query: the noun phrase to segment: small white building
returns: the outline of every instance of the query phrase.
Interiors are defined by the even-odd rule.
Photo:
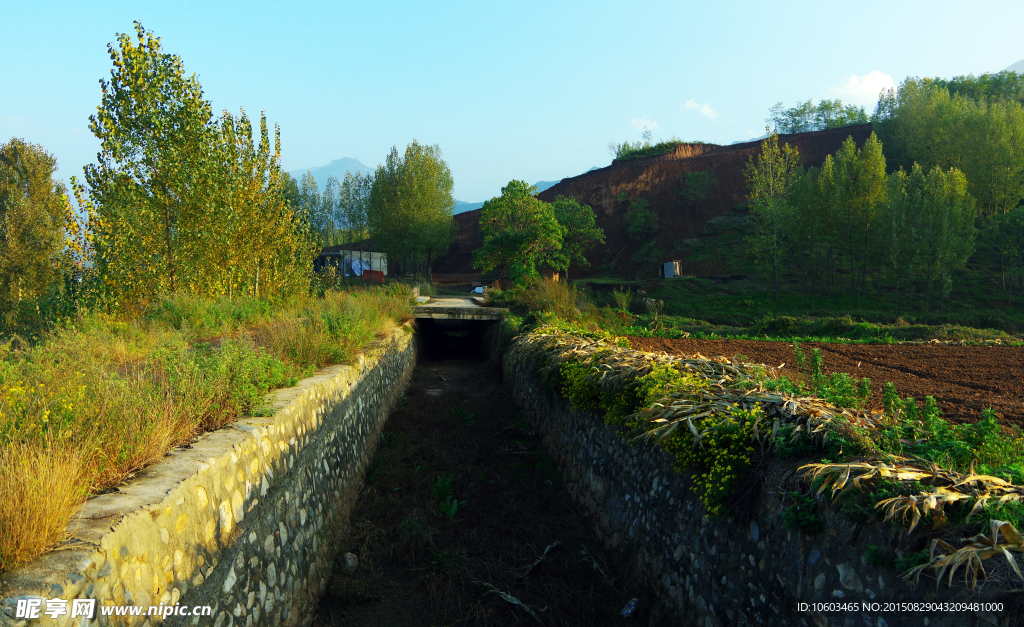
[[[681,261],[677,260],[673,260],[659,265],[659,274],[660,278],[672,278],[682,276]]]

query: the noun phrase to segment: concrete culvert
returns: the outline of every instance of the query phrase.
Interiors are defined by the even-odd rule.
[[[468,360],[485,361],[495,358],[498,327],[498,321],[490,320],[441,319],[426,318],[416,320],[416,334],[421,360],[428,361]]]

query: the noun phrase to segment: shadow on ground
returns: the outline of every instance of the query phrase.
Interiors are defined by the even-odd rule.
[[[523,422],[509,393],[500,385],[498,369],[481,361],[425,362],[418,367],[406,395],[388,421],[349,526],[338,530],[339,556],[349,552],[359,557],[355,571],[347,571],[341,556],[312,626],[390,627],[542,625],[553,626],[653,625],[661,623],[635,572],[606,556],[590,521],[563,488],[560,472],[543,450],[528,423]],[[636,611],[627,619],[619,613],[633,597],[639,597]]]

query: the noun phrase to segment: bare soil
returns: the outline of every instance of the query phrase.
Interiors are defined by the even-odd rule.
[[[900,344],[884,345],[821,343],[805,343],[800,346],[809,359],[812,349],[818,348],[823,356],[825,373],[844,372],[856,378],[870,378],[872,392],[869,409],[882,409],[883,383],[892,382],[901,396],[922,399],[927,395],[935,398],[945,418],[954,422],[975,422],[984,408],[992,407],[1004,421],[1024,426],[1024,346],[964,346]],[[639,350],[681,355],[701,354],[707,357],[743,355],[745,360],[776,367],[785,364],[780,373],[795,378],[795,355],[792,343],[774,341],[669,339],[629,337],[632,347]]]
[[[360,559],[356,572],[346,573],[341,558],[312,626],[409,627],[453,625],[494,626],[539,624],[553,626],[655,625],[660,622],[635,573],[605,553],[591,521],[563,487],[561,475],[518,410],[508,391],[501,386],[498,369],[480,362],[446,361],[420,363],[406,395],[388,420],[349,525],[337,530],[340,555],[350,551]],[[461,503],[453,517],[447,517],[431,490],[443,473],[452,473],[450,496]],[[619,614],[632,597],[640,598],[637,611],[627,620]],[[536,621],[524,608],[509,601],[514,597],[536,614]],[[528,568],[556,541],[540,564]]]

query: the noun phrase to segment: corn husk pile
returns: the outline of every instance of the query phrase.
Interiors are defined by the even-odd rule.
[[[634,415],[651,425],[643,437],[660,441],[680,428],[690,429],[698,446],[714,426],[698,432],[694,422],[707,417],[728,418],[733,408],[746,409],[761,408],[761,418],[754,426],[754,440],[765,446],[773,445],[783,426],[792,425],[791,439],[809,438],[821,445],[827,443],[831,426],[839,427],[844,422],[870,428],[877,427],[880,415],[869,412],[834,407],[815,397],[794,397],[764,389],[757,381],[758,371],[774,377],[774,369],[760,365],[730,360],[724,357],[708,358],[698,354],[688,357],[671,356],[664,353],[648,353],[625,348],[599,338],[584,338],[558,331],[541,329],[516,340],[512,349],[537,362],[543,372],[549,373],[568,362],[590,363],[592,367],[591,383],[607,391],[619,390],[630,380],[647,375],[656,365],[670,365],[680,371],[695,374],[705,379],[709,385],[703,390],[688,390],[672,393]]]
[[[625,348],[598,337],[583,337],[544,328],[516,339],[511,349],[538,363],[542,372],[549,373],[567,362],[588,363],[592,366],[591,382],[607,392],[619,389],[631,379],[642,377],[658,365],[670,365],[682,372],[697,374],[709,383],[705,389],[674,392],[630,417],[643,419],[650,426],[642,436],[659,442],[680,428],[689,429],[698,447],[717,424],[700,431],[694,422],[710,416],[727,420],[733,408],[762,410],[753,430],[753,440],[765,447],[773,446],[783,426],[790,425],[791,440],[806,438],[822,447],[833,432],[864,439],[847,425],[856,425],[870,432],[881,428],[883,413],[833,407],[819,398],[790,396],[766,390],[757,381],[758,371],[774,378],[774,368],[722,358],[708,358],[699,354],[688,357],[671,356],[664,353],[647,353]],[[908,533],[916,528],[923,516],[931,512],[936,530],[946,525],[945,505],[973,499],[973,506],[968,519],[991,502],[1024,501],[1024,489],[993,476],[947,471],[930,462],[880,453],[879,459],[840,464],[828,463],[808,464],[799,468],[803,478],[819,485],[818,495],[830,488],[834,500],[851,490],[864,488],[881,479],[902,482],[919,482],[924,488],[917,494],[886,499],[876,503],[886,519],[911,519]],[[1012,554],[1024,553],[1020,533],[1007,521],[992,521],[992,538],[984,535],[963,540],[960,548],[942,540],[933,541],[930,562],[907,573],[917,578],[923,569],[934,568],[940,579],[947,571],[950,578],[962,566],[975,584],[983,560],[1000,554],[1010,560],[1014,574],[1021,575]]]

